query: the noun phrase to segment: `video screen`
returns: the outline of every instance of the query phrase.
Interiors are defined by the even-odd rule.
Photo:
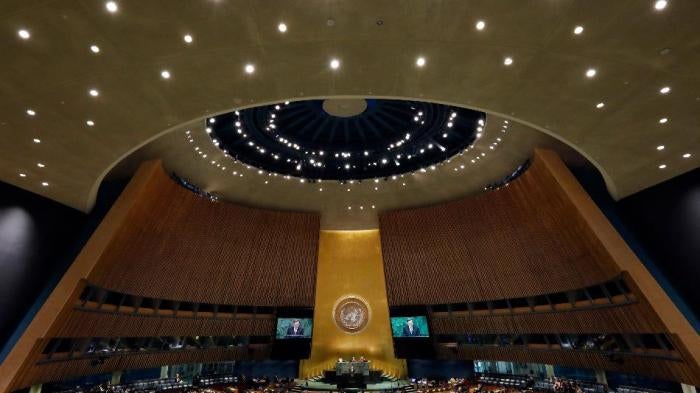
[[[395,337],[423,337],[421,338],[429,337],[428,321],[426,316],[403,316],[401,317],[391,317],[392,336]]]
[[[290,318],[277,318],[276,339],[293,339],[310,338],[312,334],[313,323],[311,318]]]

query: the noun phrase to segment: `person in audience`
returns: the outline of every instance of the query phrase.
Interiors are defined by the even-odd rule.
[[[415,326],[412,318],[408,318],[403,328],[403,336],[407,337],[420,336],[421,336],[420,328],[417,326]]]
[[[304,328],[300,325],[300,320],[296,319],[294,319],[291,325],[288,327],[286,335],[288,337],[299,337],[304,336]]]

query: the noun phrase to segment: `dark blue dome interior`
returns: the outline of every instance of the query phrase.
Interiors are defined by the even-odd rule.
[[[366,99],[366,110],[353,116],[343,117],[330,114],[323,107],[323,100],[312,100],[274,104],[219,115],[209,119],[207,124],[214,142],[229,155],[244,163],[270,172],[315,180],[345,180],[383,177],[415,171],[440,162],[462,151],[472,144],[485,119],[484,113],[435,103],[395,100]]]

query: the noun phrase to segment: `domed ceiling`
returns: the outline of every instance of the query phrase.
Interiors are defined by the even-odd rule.
[[[312,182],[316,180],[358,180],[389,176],[415,171],[443,161],[449,157],[463,152],[476,138],[481,136],[485,122],[485,114],[476,111],[427,102],[358,98],[354,99],[334,99],[285,102],[221,114],[207,119],[207,130],[216,145],[226,154],[241,162],[272,173],[304,178]]]

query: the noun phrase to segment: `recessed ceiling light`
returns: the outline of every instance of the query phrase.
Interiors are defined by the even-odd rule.
[[[24,173],[19,173],[19,176],[24,178],[28,176]]]
[[[662,164],[657,167],[660,169],[664,169],[668,166],[666,164]]]
[[[34,137],[33,142],[39,144],[37,143],[41,143],[41,140],[39,138],[35,138]]]
[[[687,159],[688,158],[689,158],[693,155],[690,153],[684,153],[682,157]]]
[[[507,66],[511,65],[512,63],[513,65],[513,59],[510,57],[505,57],[504,60],[503,64]]]
[[[595,77],[597,73],[597,70],[594,68],[590,68],[585,72],[586,77],[591,78]]]
[[[284,33],[287,31],[287,25],[284,23],[279,23],[277,27],[279,32]]]
[[[37,167],[42,168],[46,167],[45,166],[45,164],[41,163],[37,163]]]
[[[338,69],[340,66],[340,60],[336,59],[332,59],[330,62],[330,67],[333,69]]]
[[[666,0],[657,0],[654,5],[654,8],[659,11],[664,9],[667,7],[668,3],[668,1]]]
[[[45,181],[42,181],[41,184],[42,186],[47,187],[49,186],[49,182]]]
[[[31,37],[30,32],[24,29],[22,29],[18,31],[18,36],[22,39],[26,40],[30,38]]]
[[[94,121],[90,120],[88,120],[87,119],[86,124],[91,127],[95,125]]]
[[[583,26],[577,25],[579,26],[576,26],[573,32],[577,35],[583,34],[582,33],[584,30]]]
[[[29,116],[35,116],[36,114],[36,112],[35,111],[31,109],[27,109],[26,112]]]
[[[114,1],[109,1],[105,3],[105,6],[108,12],[113,13],[117,12],[118,10],[118,6],[116,2]]]
[[[99,91],[95,89],[93,89],[89,90],[89,92],[90,96],[95,97],[99,96]]]
[[[664,86],[658,91],[662,94],[668,94],[671,90],[672,89],[668,86]]]
[[[161,77],[164,79],[169,79],[171,76],[170,72],[168,70],[165,70],[161,71]]]
[[[480,31],[484,29],[486,25],[485,21],[481,20],[478,20],[475,25],[476,29]]]
[[[426,59],[423,57],[418,57],[416,60],[416,65],[419,67],[423,67],[426,63]]]
[[[185,34],[187,35],[184,35],[183,39],[185,43],[189,43],[188,44],[193,42],[193,37],[189,34]]]
[[[655,148],[659,151],[664,150],[665,148],[665,146],[663,145],[659,145]]]
[[[91,45],[90,47],[91,53],[92,51],[95,55],[96,54],[100,52],[100,48],[96,45]]]
[[[659,123],[662,124],[664,124],[668,122],[668,118],[661,118],[660,120],[659,118]]]
[[[255,72],[255,66],[252,64],[246,64],[244,69],[247,74],[251,74]]]
[[[596,108],[600,109],[604,107],[605,105],[605,103],[603,102],[599,102],[596,106]]]

